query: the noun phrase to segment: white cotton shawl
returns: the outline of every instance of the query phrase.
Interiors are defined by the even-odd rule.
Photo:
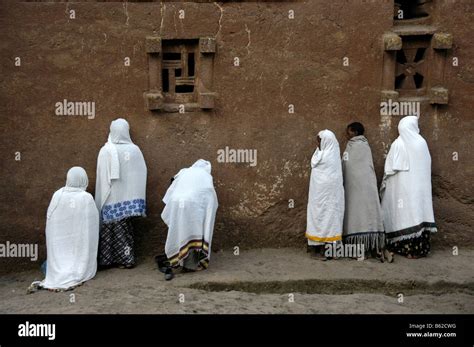
[[[306,235],[309,244],[340,241],[343,229],[344,205],[344,193],[342,173],[342,168],[339,145],[334,133],[328,130],[322,130],[318,135],[321,139],[320,147],[315,152],[311,160],[311,172],[308,203],[307,210],[307,224]]]
[[[383,217],[388,243],[420,236],[424,230],[437,231],[434,219],[432,200],[431,171],[431,159],[427,143],[419,133],[418,120],[417,116],[408,116],[401,119],[398,126],[399,136],[392,144],[385,163],[384,176],[381,189]]]
[[[196,250],[200,253],[199,258],[200,264],[207,268],[210,257],[212,239],[216,212],[218,207],[218,202],[211,174],[211,164],[207,161],[200,159],[189,168],[180,170],[162,200],[166,205],[161,216],[168,228],[168,233],[165,248],[165,253],[173,266],[178,266],[189,254],[189,250]]]
[[[97,269],[97,258],[99,231],[99,214],[92,195],[86,192],[88,181],[87,175],[84,169],[79,167],[73,167],[68,171],[66,185],[54,193],[47,212],[46,233],[47,258],[46,277],[40,284],[41,287],[53,289],[66,289],[82,283],[94,277]]]
[[[146,189],[147,169],[142,152],[130,139],[129,128],[128,122],[123,119],[117,119],[111,123],[108,141],[101,149],[98,156],[97,167],[96,192],[95,197],[96,203],[101,215],[102,222],[107,223],[115,222],[133,216],[145,216],[146,208]]]

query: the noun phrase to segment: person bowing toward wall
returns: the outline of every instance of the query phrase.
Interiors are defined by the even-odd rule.
[[[218,202],[211,173],[211,162],[199,158],[191,167],[182,169],[176,174],[163,199],[165,206],[161,216],[168,228],[168,233],[165,248],[169,268],[165,275],[166,280],[172,279],[171,268],[181,267],[185,271],[199,271],[207,268],[209,264],[214,225]]]
[[[311,172],[308,203],[307,210],[307,222],[306,237],[308,240],[308,249],[314,252],[316,256],[321,256],[323,252],[322,246],[340,241],[342,237],[344,212],[344,193],[342,172],[342,168],[339,145],[334,133],[329,130],[324,130],[319,132],[317,137],[318,147],[314,153],[311,160]]]
[[[95,201],[100,212],[101,222],[99,249],[99,266],[118,266],[122,268],[132,268],[135,264],[134,239],[133,232],[132,217],[146,216],[146,189],[147,169],[143,155],[139,147],[133,143],[130,137],[128,121],[120,118],[111,122],[108,141],[101,149],[98,156]]]

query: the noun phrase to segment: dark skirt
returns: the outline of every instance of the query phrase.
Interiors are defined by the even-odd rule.
[[[200,252],[196,250],[190,250],[188,255],[183,261],[183,267],[189,270],[191,270],[196,271],[200,266]]]
[[[391,251],[404,256],[424,257],[428,255],[430,251],[430,231],[425,229],[419,237],[398,241],[388,245],[387,248]]]
[[[99,251],[99,265],[102,266],[121,265],[126,266],[134,266],[135,264],[133,229],[131,218],[127,218],[120,221],[111,223],[106,223],[102,224],[100,232]]]

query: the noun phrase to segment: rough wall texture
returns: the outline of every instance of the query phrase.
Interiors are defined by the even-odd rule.
[[[130,121],[132,138],[142,149],[148,166],[149,177],[147,186],[148,218],[140,222],[137,234],[139,256],[149,256],[161,250],[167,232],[160,216],[163,205],[161,201],[172,175],[199,158],[211,160],[219,204],[213,248],[287,246],[304,245],[309,174],[309,160],[315,148],[315,133],[326,128],[333,130],[345,148],[344,128],[350,121],[362,121],[366,127],[380,181],[387,147],[397,136],[398,116],[382,122],[379,110],[383,67],[383,34],[393,28],[394,1],[333,0],[294,2],[158,3],[84,2],[55,3],[37,2],[0,2],[0,14],[2,79],[0,88],[2,176],[0,242],[35,243],[40,244],[40,260],[45,258],[45,212],[53,192],[64,184],[66,171],[72,166],[81,165],[88,171],[90,183],[88,191],[94,192],[97,153],[106,140],[110,121],[121,116]],[[445,65],[445,84],[449,90],[449,104],[441,106],[422,104],[420,128],[430,147],[433,163],[433,187],[435,214],[441,232],[435,238],[435,246],[474,246],[472,139],[474,99],[474,47],[470,25],[474,20],[474,4],[470,1],[436,0],[432,16],[433,25],[453,35],[455,45],[447,53],[447,63],[455,56],[459,58],[459,66]],[[217,52],[214,59],[213,84],[218,96],[214,110],[180,114],[151,112],[145,109],[143,95],[148,87],[148,68],[145,39],[148,34],[168,38],[197,38],[208,35],[217,39]],[[55,116],[55,103],[64,99],[75,101],[96,101],[96,119],[77,116]],[[257,166],[217,162],[217,150],[227,147],[238,149],[257,149]],[[33,265],[27,260],[1,259],[1,271],[10,271]],[[76,19],[69,19],[69,9],[75,9]],[[131,66],[124,66],[124,57],[131,57]],[[288,10],[294,10],[295,19],[288,19]],[[21,57],[21,66],[14,66],[15,57]],[[185,9],[185,19],[179,19],[180,9]],[[234,66],[234,57],[240,57],[240,66]],[[343,57],[349,57],[349,66],[343,66]],[[15,152],[21,152],[21,161],[15,161]],[[293,114],[287,111],[291,103],[296,108]],[[288,199],[294,199],[295,207],[289,208]],[[459,160],[453,160],[453,152],[458,152]]]

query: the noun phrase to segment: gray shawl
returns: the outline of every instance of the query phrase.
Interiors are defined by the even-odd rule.
[[[385,242],[385,236],[376,178],[371,151],[370,147],[366,138],[362,135],[356,136],[349,140],[342,161],[346,205],[345,209],[343,238],[345,243],[360,244],[364,244],[366,251],[373,249],[381,250],[384,246]]]

